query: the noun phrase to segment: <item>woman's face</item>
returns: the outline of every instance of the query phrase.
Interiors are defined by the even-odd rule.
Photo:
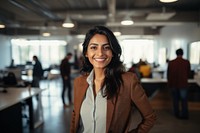
[[[94,69],[104,69],[111,61],[113,55],[111,49],[109,42],[106,36],[104,35],[99,34],[95,34],[91,39],[88,45],[87,52],[86,51],[86,56],[89,60],[92,65],[93,65]]]

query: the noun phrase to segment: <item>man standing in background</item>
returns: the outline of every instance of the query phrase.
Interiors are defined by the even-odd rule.
[[[33,76],[32,87],[38,87],[39,89],[39,83],[43,76],[43,69],[41,64],[39,60],[38,61],[38,57],[34,55],[33,58],[34,63],[33,70]]]
[[[183,54],[183,50],[180,48],[181,49],[177,49],[176,52],[177,58],[171,61],[169,61],[168,66],[167,73],[168,85],[172,92],[173,107],[174,115],[178,118],[183,119],[187,119],[189,118],[188,107],[188,101],[187,97],[188,93],[188,80],[190,72],[190,62],[187,60],[182,58]],[[181,102],[181,110],[179,107],[179,102]]]
[[[70,58],[71,60],[72,54],[73,53],[68,53],[66,57],[61,61],[60,68],[61,75],[63,83],[62,97],[63,106],[66,107],[67,107],[71,104],[72,104],[71,88],[71,80],[70,76],[71,72],[71,66],[69,62]],[[68,90],[68,95],[69,105],[66,104],[65,99],[65,92],[67,86]]]

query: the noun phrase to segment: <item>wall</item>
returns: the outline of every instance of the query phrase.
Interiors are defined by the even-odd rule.
[[[158,50],[163,47],[167,48],[168,52],[167,56],[168,56],[169,59],[171,59],[175,58],[175,48],[177,48],[173,46],[181,45],[184,49],[185,54],[184,57],[188,58],[188,54],[187,47],[188,49],[188,44],[194,41],[196,41],[200,40],[200,26],[197,24],[184,24],[186,25],[173,26],[169,26],[162,29],[160,33],[161,33],[160,36],[156,37],[155,57],[155,60],[158,61]],[[10,38],[12,38],[8,36],[4,36],[0,35],[0,69],[4,68],[4,67],[9,65],[11,60],[11,47]],[[74,51],[83,40],[83,38],[71,37],[66,37],[68,38],[64,38],[68,41],[68,45],[66,47],[66,52],[70,52],[74,53]],[[77,54],[80,55],[80,52]]]
[[[66,47],[67,50],[67,53],[70,52],[74,55],[72,56],[74,57],[75,52],[73,51],[77,50],[77,56],[79,57],[82,53],[82,52],[79,48],[79,44],[83,42],[83,39],[82,38],[78,38],[76,36],[72,37],[69,41],[68,39],[67,49]],[[74,62],[75,59],[73,58],[72,57],[71,61]]]
[[[190,23],[188,24],[176,26],[170,26],[166,27],[161,30],[161,33],[158,39],[158,46],[159,48],[164,47],[166,47],[168,52],[167,56],[168,56],[169,59],[172,59],[176,57],[175,52],[176,49],[180,47],[179,46],[183,48],[184,50],[184,57],[187,58],[188,58],[188,44],[195,41],[199,41],[200,39],[200,26],[197,24],[192,24]]]
[[[7,36],[0,35],[0,69],[6,68],[5,67],[10,65],[11,59],[11,45],[10,38],[11,37]]]

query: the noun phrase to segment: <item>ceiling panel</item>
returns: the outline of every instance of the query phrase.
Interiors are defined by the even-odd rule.
[[[27,33],[24,32],[26,28],[29,35],[30,33],[31,29],[35,35],[35,31],[38,30],[37,33],[41,33],[41,30],[48,30],[52,32],[52,35],[63,35],[72,33],[75,34],[82,34],[86,30],[85,26],[89,28],[94,25],[105,25],[113,29],[120,29],[128,32],[123,34],[137,34],[139,35],[144,33],[139,32],[137,33],[125,30],[128,29],[135,29],[139,31],[147,31],[150,29],[156,30],[154,33],[150,30],[149,34],[159,34],[158,30],[165,26],[172,25],[182,24],[187,23],[199,23],[200,5],[200,0],[180,0],[177,2],[165,4],[158,1],[160,0],[0,0],[0,23],[4,23],[6,26],[5,30],[0,29],[0,34],[7,34],[6,30],[14,29],[13,31],[23,29],[23,34]],[[131,26],[121,26],[120,21],[128,14],[134,20],[135,24]],[[75,27],[71,29],[66,29],[61,26],[67,16],[69,16],[75,24]],[[70,32],[62,32],[66,30]],[[21,34],[18,31],[17,34]]]

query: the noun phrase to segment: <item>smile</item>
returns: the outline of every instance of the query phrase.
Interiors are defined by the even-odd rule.
[[[106,58],[94,58],[95,61],[101,62],[106,60]]]

